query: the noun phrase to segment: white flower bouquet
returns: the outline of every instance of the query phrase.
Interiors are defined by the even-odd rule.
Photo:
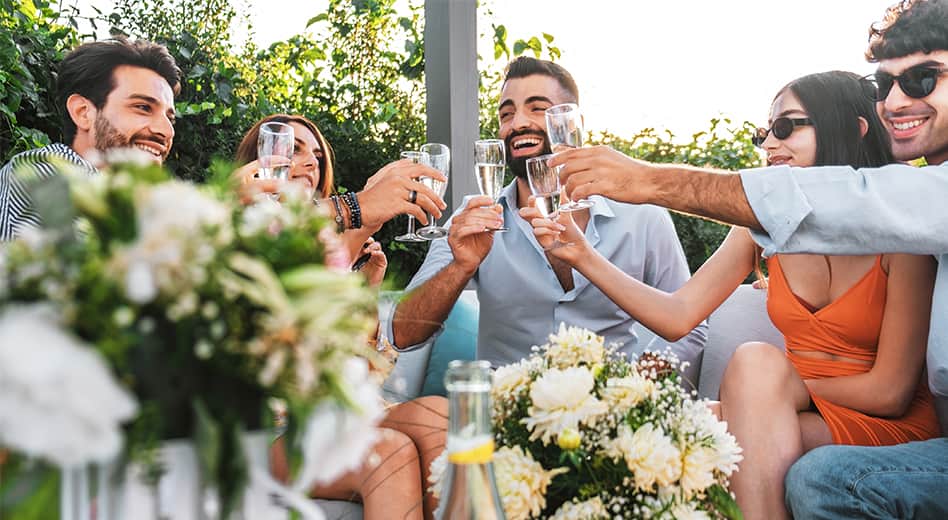
[[[219,491],[224,515],[238,500],[247,478],[246,462],[239,448],[241,431],[268,425],[267,403],[275,398],[289,408],[287,444],[298,457],[299,489],[333,478],[337,472],[360,461],[373,441],[372,427],[381,414],[376,383],[365,375],[365,359],[375,355],[366,343],[375,321],[375,296],[327,246],[333,223],[311,203],[289,195],[285,202],[242,207],[224,173],[206,187],[173,180],[158,166],[124,163],[94,176],[70,173],[27,182],[44,228],[24,231],[21,238],[0,248],[0,447],[66,467],[109,460],[120,454],[140,463],[149,463],[160,440],[187,437],[195,439],[204,478]],[[349,449],[327,468],[322,460],[342,431]],[[325,424],[346,425],[327,432]]]
[[[737,442],[703,402],[694,400],[680,385],[677,360],[670,354],[645,353],[634,364],[604,345],[602,338],[584,329],[564,326],[526,360],[499,368],[494,375],[492,395],[494,436],[498,447],[494,460],[497,483],[508,520],[539,518],[572,519],[635,518],[740,518],[740,513],[728,490],[728,479],[742,457]],[[433,485],[437,489],[438,471],[433,471]]]

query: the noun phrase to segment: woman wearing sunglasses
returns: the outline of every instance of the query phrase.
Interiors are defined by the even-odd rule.
[[[738,501],[747,518],[786,518],[783,479],[790,465],[808,450],[827,444],[888,445],[937,437],[939,433],[932,398],[922,377],[935,268],[932,257],[895,254],[872,256],[777,255],[766,260],[769,271],[768,313],[785,337],[786,355],[774,346],[755,342],[739,346],[722,379],[719,411],[744,450],[744,459],[731,481]],[[765,151],[769,165],[814,166],[829,165],[880,166],[893,161],[887,136],[874,107],[875,86],[853,74],[836,71],[803,76],[781,89],[772,102],[769,128],[759,129],[753,141]],[[539,243],[546,248],[556,240],[572,245],[551,250],[551,254],[567,262],[607,293],[621,308],[667,340],[675,341],[712,313],[752,271],[759,271],[760,251],[745,228],[733,227],[722,245],[681,289],[670,294],[648,287],[622,273],[592,249],[566,214],[555,222],[544,219],[534,210],[523,210],[523,216],[532,220]]]

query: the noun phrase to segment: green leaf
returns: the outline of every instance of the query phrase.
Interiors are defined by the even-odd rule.
[[[553,42],[554,38],[555,37],[550,34],[543,32],[542,35],[548,44]]]
[[[743,515],[735,501],[729,492],[720,485],[716,484],[709,488],[707,492],[712,503],[720,514],[731,520],[743,520]]]
[[[195,430],[194,434],[195,446],[202,474],[206,477],[217,475],[221,461],[219,457],[222,441],[220,427],[216,420],[212,417],[201,399],[195,399],[192,403],[195,419]]]
[[[521,40],[517,40],[514,44],[513,51],[514,56],[518,56],[522,54],[524,50],[529,46],[525,41]]]
[[[324,21],[328,19],[328,14],[324,12],[317,15],[313,17],[308,20],[305,27],[308,28],[312,25],[319,22]]]

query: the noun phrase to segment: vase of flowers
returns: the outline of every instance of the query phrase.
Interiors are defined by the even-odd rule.
[[[91,474],[101,484],[88,487],[117,489],[131,464],[158,491],[162,475],[175,475],[168,467],[168,439],[185,439],[194,457],[198,500],[213,504],[213,517],[227,518],[240,509],[249,482],[255,479],[265,488],[266,466],[252,470],[248,463],[266,447],[245,451],[245,432],[270,426],[266,403],[277,401],[287,408],[286,445],[299,460],[297,490],[361,460],[372,441],[371,428],[381,415],[377,384],[366,375],[367,337],[375,321],[375,296],[358,277],[346,273],[346,256],[334,247],[332,223],[316,206],[289,192],[281,204],[268,199],[251,206],[240,205],[224,171],[203,187],[171,179],[161,168],[127,154],[109,157],[111,166],[96,176],[72,172],[64,165],[59,176],[24,180],[45,226],[27,231],[0,250],[0,445],[26,457],[42,459],[63,468],[65,484],[77,484],[63,502],[85,504],[81,489]],[[346,435],[351,461],[327,469],[319,457],[332,452],[334,435]],[[88,505],[102,518],[103,507],[117,518],[131,517],[108,507],[123,500],[92,499]],[[326,424],[344,425],[328,432]]]
[[[570,519],[635,518],[740,518],[740,513],[728,489],[728,477],[742,458],[737,443],[703,401],[695,400],[681,387],[677,360],[671,353],[646,353],[633,362],[605,345],[602,338],[585,329],[563,326],[523,361],[502,367],[494,373],[492,422],[497,449],[493,460],[498,486],[508,520],[539,518]],[[444,461],[433,462],[432,487],[437,493]]]

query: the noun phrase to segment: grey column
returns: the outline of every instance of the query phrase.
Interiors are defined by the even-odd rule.
[[[451,212],[462,200],[465,195],[478,193],[473,171],[473,143],[479,136],[478,105],[478,79],[476,41],[476,0],[425,0],[425,72],[427,96],[427,141],[447,144],[452,150],[451,173],[445,199]]]

